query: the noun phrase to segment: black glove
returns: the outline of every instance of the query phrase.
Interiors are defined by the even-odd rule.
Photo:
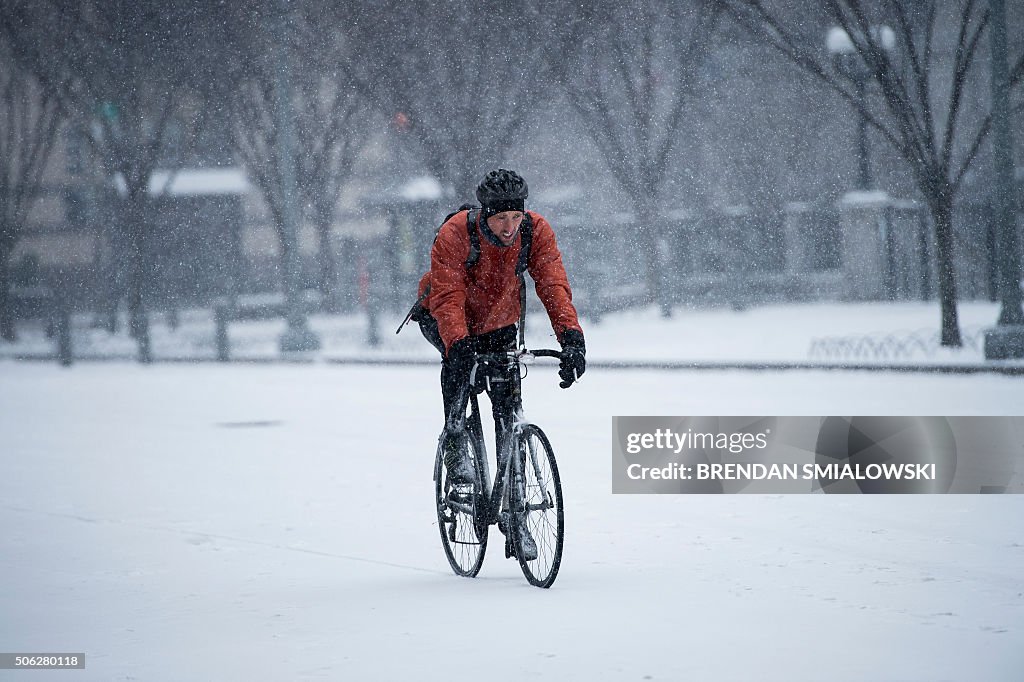
[[[462,380],[467,380],[474,363],[477,346],[476,339],[469,337],[465,337],[454,342],[447,351],[446,362],[453,376],[459,377]]]
[[[586,355],[585,341],[582,332],[572,329],[568,329],[563,332],[561,341],[562,349],[562,357],[560,363],[559,375],[562,380],[559,385],[564,389],[569,387],[585,372],[586,366],[585,353]]]

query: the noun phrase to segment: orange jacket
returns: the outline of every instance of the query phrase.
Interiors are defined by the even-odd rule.
[[[519,284],[515,272],[521,246],[521,230],[514,243],[507,247],[495,245],[480,231],[480,258],[471,268],[465,267],[471,245],[466,223],[470,211],[461,211],[448,220],[440,229],[431,251],[431,270],[420,280],[419,295],[430,285],[430,293],[423,303],[437,321],[439,333],[447,349],[460,338],[480,335],[518,322],[520,315]],[[582,331],[572,299],[572,294],[553,230],[548,222],[537,213],[528,212],[533,222],[533,232],[527,270],[535,283],[538,296],[545,307],[558,340],[566,329]],[[484,226],[482,217],[478,229]]]

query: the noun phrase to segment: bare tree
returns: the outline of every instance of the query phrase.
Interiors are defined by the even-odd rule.
[[[822,19],[840,27],[880,93],[881,107],[874,107],[859,97],[852,84],[835,71],[822,51],[821,24],[807,20],[807,11],[764,0],[720,0],[732,16],[743,27],[840,95],[905,161],[930,212],[935,230],[941,322],[941,343],[945,346],[962,346],[958,317],[952,220],[954,199],[992,124],[990,111],[973,120],[964,115],[966,92],[987,73],[979,66],[978,49],[988,25],[987,3],[982,0],[886,0],[874,3],[863,0],[825,0],[821,5]],[[1024,54],[1015,61],[1010,74],[1011,89],[1019,84],[1024,76]],[[943,29],[951,28],[952,49],[940,49]]]
[[[371,116],[346,73],[337,69],[334,62],[342,57],[338,34],[322,31],[318,21],[318,3],[308,3],[292,12],[293,31],[290,36],[270,35],[264,27],[256,27],[237,43],[250,46],[239,53],[248,55],[242,68],[243,78],[232,105],[234,111],[232,130],[235,146],[260,189],[277,227],[282,248],[289,248],[280,227],[284,225],[280,160],[276,141],[279,130],[274,95],[275,80],[280,77],[273,59],[264,58],[278,49],[288,50],[291,116],[296,132],[291,159],[300,203],[310,211],[318,237],[319,288],[328,310],[338,310],[337,264],[331,236],[336,206],[344,183],[350,179],[357,156],[368,138]]]
[[[352,48],[343,65],[353,77],[358,88],[381,113],[390,119],[398,115],[420,147],[425,167],[461,197],[470,197],[480,177],[514,145],[546,81],[544,59],[532,44],[521,2],[514,0],[433,0],[411,3],[400,0],[360,0],[338,4]]]
[[[546,28],[543,40],[550,65],[616,181],[632,201],[649,302],[659,302],[665,317],[671,312],[661,286],[662,277],[658,238],[659,203],[669,178],[671,153],[688,130],[684,109],[699,94],[696,88],[699,72],[707,56],[720,10],[717,3],[705,1],[640,0],[628,3],[609,0],[591,3],[566,2],[534,6],[535,24]],[[547,19],[553,12],[558,16],[557,22]]]
[[[22,234],[27,214],[38,194],[44,172],[65,117],[54,92],[45,88],[28,72],[15,63],[6,35],[9,27],[6,20],[0,20],[0,103],[0,338],[9,341],[17,340],[10,299],[10,257]]]
[[[169,128],[174,120],[196,133],[204,110],[193,84],[209,74],[199,67],[205,32],[197,18],[203,9],[186,3],[159,5],[122,0],[5,0],[3,11],[17,54],[43,85],[59,97],[63,107],[95,131],[88,139],[108,178],[114,179],[123,202],[120,213],[123,254],[129,264],[128,305],[132,335],[138,343],[140,361],[151,361],[150,334],[145,302],[149,266],[148,235],[151,200],[150,183],[159,164],[168,158]]]

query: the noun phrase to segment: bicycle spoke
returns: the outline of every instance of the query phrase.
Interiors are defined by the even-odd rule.
[[[447,477],[447,472],[440,452],[438,452],[435,463],[435,495],[437,507],[437,515],[443,547],[450,564],[455,573],[461,576],[470,577],[476,576],[482,565],[487,543],[487,525],[477,524],[476,517],[479,486],[463,486],[456,492]],[[468,442],[464,442],[463,447],[469,447]]]
[[[435,466],[435,482],[437,513],[444,550],[453,569],[458,575],[472,577],[480,571],[486,547],[489,526],[497,522],[506,536],[506,553],[513,553],[529,583],[542,588],[550,587],[558,574],[564,541],[564,514],[561,485],[554,453],[546,436],[536,425],[522,422],[519,374],[508,371],[518,368],[521,356],[561,357],[561,352],[548,349],[528,351],[522,350],[476,355],[476,368],[485,367],[483,376],[489,383],[493,378],[488,370],[499,370],[512,378],[516,405],[512,442],[500,441],[493,492],[487,471],[488,464],[484,448],[476,396],[483,388],[478,386],[470,396],[471,402],[468,419],[461,420],[455,426],[467,428],[471,435],[459,445],[470,450],[471,458],[478,470],[474,490],[452,495],[439,445]],[[450,416],[446,433],[452,433],[454,422]],[[536,556],[530,542],[536,546]]]
[[[537,555],[535,559],[527,561],[520,559],[520,564],[527,579],[535,586],[548,587],[553,583],[560,565],[564,530],[561,489],[553,452],[543,432],[534,425],[528,425],[523,430],[519,443],[523,476],[522,499],[519,506],[526,511],[526,525],[537,547]]]

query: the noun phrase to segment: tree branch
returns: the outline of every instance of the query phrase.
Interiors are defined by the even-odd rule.
[[[693,29],[679,62],[681,67],[680,77],[676,85],[679,93],[673,105],[666,128],[670,136],[655,155],[653,164],[657,175],[663,174],[667,167],[668,156],[678,137],[677,132],[681,124],[682,114],[685,107],[685,93],[691,92],[693,85],[697,78],[697,69],[707,56],[711,37],[721,14],[721,8],[718,3],[701,5],[699,19]]]
[[[871,127],[877,131],[905,158],[912,163],[920,163],[926,159],[926,155],[922,154],[907,140],[902,140],[882,122],[834,75],[797,43],[796,39],[787,31],[776,18],[767,12],[759,0],[735,0],[754,12],[761,21],[757,22],[740,11],[732,4],[726,4],[725,9],[742,28],[752,35],[790,59],[793,63],[837,94],[862,117]],[[771,32],[765,31],[764,26],[768,26]]]
[[[988,114],[985,118],[980,126],[968,151],[954,175],[951,182],[954,194],[959,188],[970,167],[991,127],[992,119],[992,115]]]
[[[1011,70],[1009,76],[1009,87],[1013,88],[1020,84],[1021,80],[1024,79],[1024,54],[1021,56]]]
[[[859,57],[870,70],[873,78],[881,87],[885,102],[890,114],[895,120],[907,147],[913,148],[926,164],[934,164],[938,162],[934,149],[934,140],[927,136],[926,126],[917,120],[915,108],[910,104],[909,94],[887,52],[879,43],[874,29],[858,0],[845,0],[856,23],[850,23],[836,0],[830,0],[829,6],[834,8],[834,16],[851,41]],[[930,117],[930,102],[920,102],[925,118]]]
[[[896,17],[900,30],[900,34],[907,46],[906,52],[911,64],[917,88],[917,106],[921,109],[920,113],[923,119],[925,131],[928,140],[936,140],[936,133],[934,120],[930,104],[931,100],[930,89],[930,74],[929,70],[932,53],[932,41],[934,30],[936,3],[930,3],[925,24],[927,28],[925,39],[923,55],[919,60],[917,52],[917,43],[914,39],[914,31],[901,0],[889,0],[890,9]],[[914,100],[908,100],[912,105]]]
[[[976,52],[978,42],[987,24],[989,15],[986,9],[973,35],[970,39],[965,50],[964,43],[971,17],[970,15],[973,5],[973,0],[968,0],[961,16],[961,27],[959,32],[954,67],[951,96],[942,145],[941,159],[942,169],[948,169],[950,165],[957,120],[963,91],[967,75]]]

